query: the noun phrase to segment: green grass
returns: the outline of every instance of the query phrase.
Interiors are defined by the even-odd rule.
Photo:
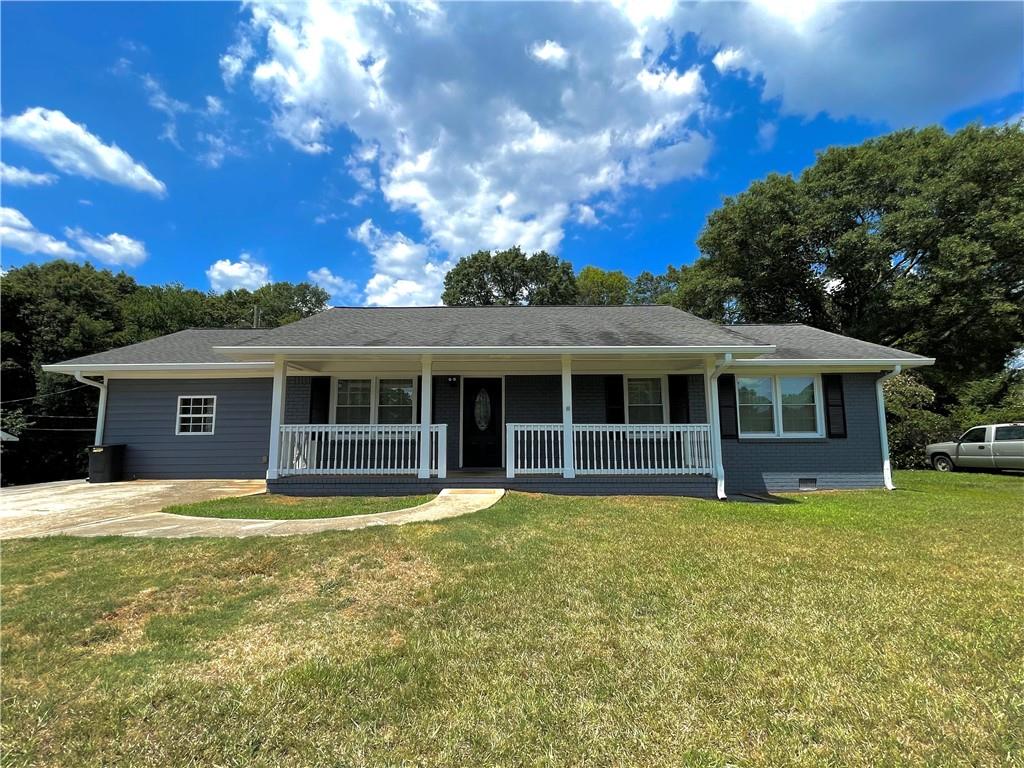
[[[323,518],[382,513],[417,506],[433,499],[434,495],[424,495],[389,497],[294,497],[271,494],[259,494],[247,496],[221,499],[167,507],[163,511],[168,513],[202,517],[242,519],[270,519],[285,520]]]
[[[793,495],[787,504],[724,503],[661,498],[572,498],[512,494],[490,510],[442,522],[301,537],[236,540],[52,539],[3,543],[3,765],[432,766],[742,766],[1021,765],[1024,760],[1024,483],[1019,477],[899,473],[901,490]]]

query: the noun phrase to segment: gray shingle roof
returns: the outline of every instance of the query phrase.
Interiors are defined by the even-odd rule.
[[[334,308],[291,324],[267,331],[240,342],[240,346],[269,347],[323,346],[358,347],[571,347],[636,346],[751,346],[751,341],[735,331],[668,306],[503,306],[499,307],[350,308]]]
[[[776,353],[764,355],[759,359],[785,359],[898,360],[924,360],[928,359],[919,355],[837,334],[801,324],[744,324],[729,327],[744,336],[760,343],[776,345]]]
[[[211,365],[233,363],[237,359],[214,347],[329,346],[352,347],[465,347],[710,346],[714,347],[774,345],[778,350],[759,359],[903,360],[928,360],[921,356],[835,334],[801,324],[720,326],[667,306],[614,306],[610,307],[336,308],[276,329],[189,329],[129,346],[58,363],[62,367],[97,367],[107,365],[184,364]]]
[[[188,329],[146,341],[61,362],[60,365],[83,365],[88,366],[104,364],[117,365],[129,364],[208,363],[229,363],[234,361],[213,349],[216,346],[237,344],[260,332],[252,329]]]

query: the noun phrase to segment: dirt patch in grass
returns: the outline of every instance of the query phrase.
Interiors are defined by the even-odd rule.
[[[404,644],[404,636],[393,629],[383,632],[375,629],[378,619],[386,615],[404,614],[420,610],[433,601],[432,587],[439,578],[439,571],[428,558],[411,550],[380,547],[368,552],[330,557],[296,575],[280,579],[275,594],[255,602],[250,614],[250,621],[202,648],[209,661],[195,668],[192,673],[199,678],[211,675],[224,679],[275,674],[295,664],[316,658],[343,657],[350,660],[367,654],[382,646],[396,648]]]
[[[198,586],[190,584],[184,584],[166,589],[152,587],[144,589],[117,608],[104,614],[85,634],[81,644],[88,646],[93,653],[103,656],[137,651],[143,644],[147,625],[153,618],[184,614],[189,610],[189,606],[200,593]]]

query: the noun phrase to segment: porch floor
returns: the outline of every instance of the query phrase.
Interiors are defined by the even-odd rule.
[[[716,499],[716,482],[709,475],[609,475],[579,476],[574,479],[565,479],[558,475],[528,475],[508,479],[503,470],[458,470],[449,472],[445,479],[421,479],[411,476],[344,475],[289,476],[267,481],[268,492],[299,496],[338,495],[395,495],[437,492],[446,488],[501,488],[518,491],[570,495],[672,495]]]

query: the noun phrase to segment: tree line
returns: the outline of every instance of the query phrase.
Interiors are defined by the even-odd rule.
[[[216,294],[177,285],[140,285],[128,274],[96,269],[88,264],[57,260],[11,269],[0,278],[0,391],[3,403],[0,407],[0,429],[19,437],[19,443],[5,446],[2,471],[4,483],[27,483],[83,476],[85,468],[85,447],[92,441],[97,403],[95,390],[66,376],[42,372],[41,365],[87,355],[193,327],[229,328],[234,327],[274,327],[325,309],[329,296],[322,288],[306,283],[274,283],[252,291],[242,289]]]
[[[697,242],[701,256],[692,264],[635,275],[588,265],[577,271],[569,261],[545,252],[528,254],[516,246],[497,251],[479,251],[461,259],[446,276],[442,300],[449,305],[544,304],[669,304],[720,324],[799,322],[938,359],[935,366],[889,380],[890,442],[898,466],[918,465],[921,445],[986,420],[1024,420],[1024,381],[1012,362],[1024,347],[1024,130],[1019,124],[999,127],[970,126],[951,134],[939,128],[895,132],[854,146],[827,149],[799,176],[772,174],[731,198],[710,214]],[[310,284],[275,283],[253,291],[239,290],[217,295],[176,285],[142,286],[129,276],[74,263],[55,261],[13,269],[0,278],[2,429],[30,437],[4,456],[4,480],[23,482],[81,475],[84,446],[89,442],[96,397],[90,388],[74,388],[67,377],[44,374],[39,365],[121,346],[190,327],[251,327],[256,309],[262,327],[273,327],[325,309],[328,293]]]

